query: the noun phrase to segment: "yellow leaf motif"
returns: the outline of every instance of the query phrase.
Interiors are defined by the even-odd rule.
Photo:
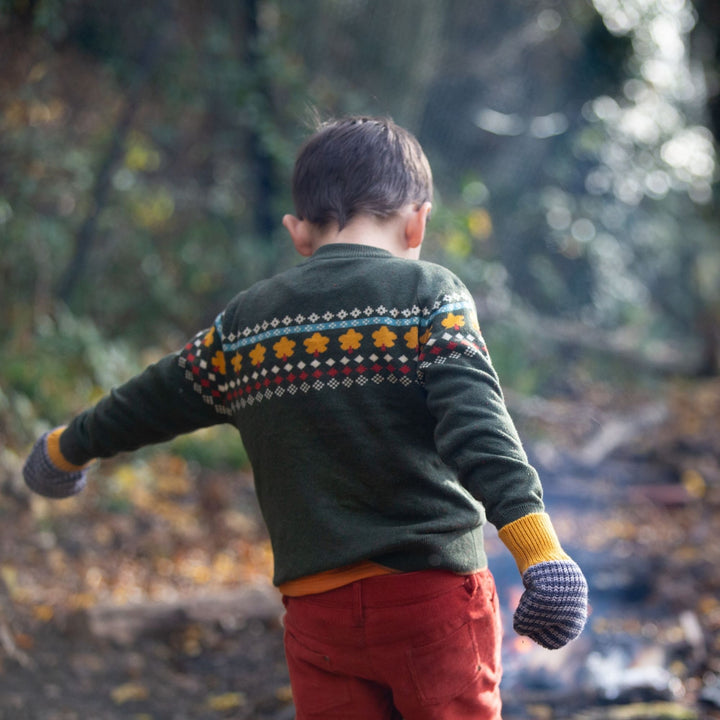
[[[242,362],[243,356],[238,352],[236,352],[231,361],[233,368],[236,373],[240,373],[242,366]]]
[[[213,344],[215,331],[214,325],[207,333],[203,339],[203,343],[206,347],[210,347]]]
[[[381,328],[372,334],[375,346],[384,349],[394,346],[397,335],[386,326],[381,326]]]
[[[452,328],[457,330],[465,325],[465,318],[461,315],[456,315],[452,313],[448,313],[448,316],[441,322],[442,326],[449,329]]]
[[[278,359],[287,359],[293,355],[296,343],[284,336],[272,346]]]
[[[266,348],[259,343],[258,343],[249,354],[249,356],[253,365],[258,366],[263,363],[265,358]]]
[[[414,325],[406,334],[405,332],[404,338],[406,342],[407,347],[411,349],[416,349],[418,346],[418,328]]]
[[[341,349],[345,351],[351,351],[359,348],[363,337],[363,335],[351,328],[348,331],[339,337]]]
[[[320,353],[326,351],[329,338],[321,335],[316,331],[311,337],[306,339],[303,341],[307,352],[316,356]]]
[[[216,372],[225,375],[226,371],[226,364],[224,355],[222,351],[218,350],[212,359],[212,365]]]
[[[426,331],[419,337],[419,343],[424,345],[430,338],[432,334],[432,332],[431,327],[428,327]]]

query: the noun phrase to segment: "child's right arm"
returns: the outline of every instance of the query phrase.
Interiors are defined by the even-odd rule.
[[[219,333],[212,329],[198,334],[182,351],[167,356],[124,384],[113,390],[93,407],[78,415],[67,425],[46,433],[36,441],[23,468],[24,480],[33,491],[51,498],[69,497],[81,491],[85,485],[87,466],[93,459],[109,457],[147,445],[163,442],[184,433],[229,421],[230,415],[219,411],[223,409],[221,392],[211,389],[219,398],[215,404],[209,404],[206,398],[196,390],[192,363],[186,362],[196,346],[202,345],[204,357],[218,357],[217,367],[205,362],[204,383],[215,381],[219,387],[223,375],[222,348]]]

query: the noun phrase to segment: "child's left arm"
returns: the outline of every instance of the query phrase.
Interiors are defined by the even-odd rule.
[[[460,479],[471,494],[482,502],[489,520],[498,528],[500,537],[514,556],[526,589],[514,617],[514,630],[549,648],[559,648],[580,634],[587,619],[587,583],[580,569],[563,550],[544,506],[542,487],[536,471],[529,463],[504,401],[501,387],[478,327],[474,303],[462,284],[456,279],[437,306],[419,353],[420,379],[426,391],[428,408],[436,420],[435,443],[443,460],[458,471]]]
[[[547,649],[558,649],[574,639],[582,632],[587,619],[588,586],[581,569],[562,549],[550,519],[546,513],[532,513],[506,525],[499,530],[499,536],[515,558],[525,589],[514,615],[513,627],[518,634],[527,636]]]

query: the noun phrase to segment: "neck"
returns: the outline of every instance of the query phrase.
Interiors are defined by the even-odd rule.
[[[370,246],[385,250],[398,257],[411,258],[417,259],[420,249],[408,248],[404,235],[404,225],[399,218],[380,219],[373,216],[361,216],[355,218],[341,230],[336,226],[332,226],[317,233],[313,239],[313,252],[322,246],[333,244],[358,244]]]

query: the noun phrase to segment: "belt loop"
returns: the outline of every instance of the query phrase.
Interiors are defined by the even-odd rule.
[[[363,626],[364,615],[362,591],[362,581],[357,581],[352,584],[352,591],[353,595],[352,600],[352,610],[353,622],[356,627]]]
[[[479,580],[476,574],[466,575],[464,586],[468,595],[472,597],[479,586]]]

